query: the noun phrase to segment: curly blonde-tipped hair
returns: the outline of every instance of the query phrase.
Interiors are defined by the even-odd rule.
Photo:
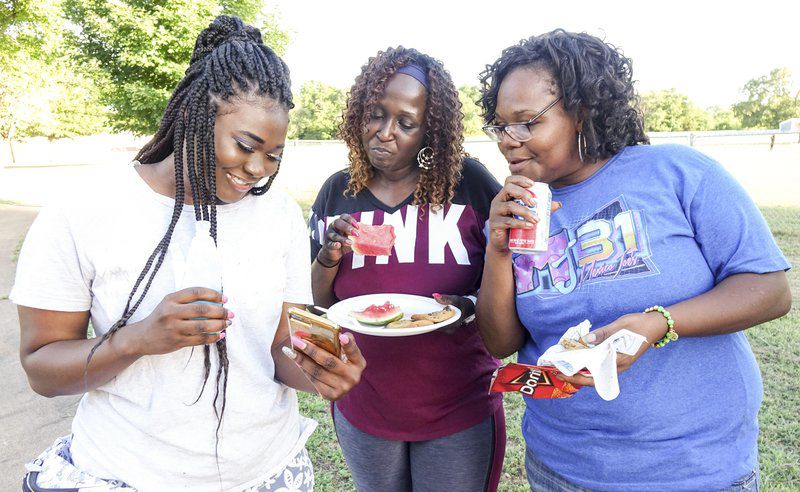
[[[362,137],[368,121],[371,109],[383,95],[388,80],[402,67],[412,63],[419,65],[426,73],[428,81],[427,100],[424,118],[428,128],[422,147],[428,146],[433,149],[434,161],[431,169],[422,171],[414,193],[413,205],[430,204],[435,210],[452,199],[461,176],[462,162],[465,155],[463,148],[463,115],[457,91],[449,74],[438,60],[412,49],[401,47],[387,49],[370,58],[355,81],[348,95],[347,106],[338,132],[349,148],[349,183],[345,194],[355,195],[365,188],[369,180],[375,175],[362,144]]]

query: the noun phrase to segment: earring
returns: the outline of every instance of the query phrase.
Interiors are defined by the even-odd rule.
[[[585,135],[579,131],[577,137],[577,144],[579,155],[580,161],[584,163],[584,157],[587,151],[587,145]]]
[[[417,155],[417,160],[419,167],[424,169],[429,170],[433,168],[434,160],[434,150],[429,146],[421,148]]]

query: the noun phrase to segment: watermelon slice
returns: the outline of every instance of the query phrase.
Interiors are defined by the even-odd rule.
[[[392,225],[388,224],[376,226],[358,223],[359,236],[350,236],[353,242],[352,247],[353,252],[359,254],[369,256],[389,256],[395,241],[396,236]]]
[[[362,324],[378,326],[385,325],[389,323],[403,318],[403,312],[397,307],[388,301],[381,305],[374,304],[369,306],[362,311],[354,312],[349,313]]]

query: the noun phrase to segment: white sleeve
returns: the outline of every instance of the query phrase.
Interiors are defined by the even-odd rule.
[[[313,298],[311,290],[311,276],[310,249],[308,230],[300,208],[297,204],[292,203],[293,207],[289,210],[290,233],[288,246],[289,250],[286,256],[286,287],[284,293],[284,302],[302,304],[313,304]]]
[[[91,308],[92,296],[90,288],[93,275],[93,268],[81,259],[72,229],[61,207],[45,207],[38,215],[27,234],[18,259],[15,282],[9,297],[15,304],[47,310],[75,312],[87,311]]]

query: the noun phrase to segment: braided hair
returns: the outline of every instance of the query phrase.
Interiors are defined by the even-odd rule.
[[[401,68],[412,63],[419,65],[425,71],[429,83],[424,119],[429,128],[422,145],[433,148],[434,160],[432,169],[422,171],[414,192],[413,205],[430,204],[436,208],[451,200],[460,179],[464,154],[463,145],[463,115],[457,91],[449,74],[438,60],[414,50],[400,46],[380,52],[363,66],[350,91],[339,134],[348,146],[349,154],[349,183],[345,193],[355,195],[363,189],[374,175],[374,171],[368,159],[361,140],[373,107],[383,96],[388,80]]]
[[[504,77],[517,67],[528,67],[545,70],[553,77],[563,98],[563,104],[566,111],[582,121],[582,131],[586,138],[586,149],[584,153],[590,161],[613,156],[626,146],[650,143],[644,131],[643,116],[638,106],[638,99],[633,86],[631,60],[623,55],[617,48],[590,34],[567,32],[561,28],[542,35],[533,36],[505,49],[495,63],[487,66],[480,76],[482,87],[480,102],[483,108],[483,119],[488,124],[494,120],[499,89]]]
[[[189,66],[170,98],[156,134],[138,153],[135,159],[142,165],[158,163],[174,153],[175,183],[175,202],[171,221],[164,235],[148,258],[130,293],[122,316],[97,342],[87,358],[86,371],[97,348],[126,325],[145,297],[166,255],[174,229],[180,217],[185,196],[184,181],[184,168],[190,184],[196,220],[210,220],[212,237],[217,241],[216,198],[216,159],[214,143],[214,126],[219,106],[223,102],[237,103],[267,97],[287,110],[293,108],[288,66],[262,40],[260,31],[243,23],[238,17],[222,15],[216,18],[197,38]],[[215,342],[219,362],[216,377],[216,392],[212,403],[218,419],[217,432],[218,436],[225,408],[225,393],[228,377],[228,360],[225,339]],[[210,346],[204,345],[204,381],[196,402],[203,394],[210,372]],[[250,194],[261,195],[268,190],[277,174],[277,169],[264,186],[251,188]]]

